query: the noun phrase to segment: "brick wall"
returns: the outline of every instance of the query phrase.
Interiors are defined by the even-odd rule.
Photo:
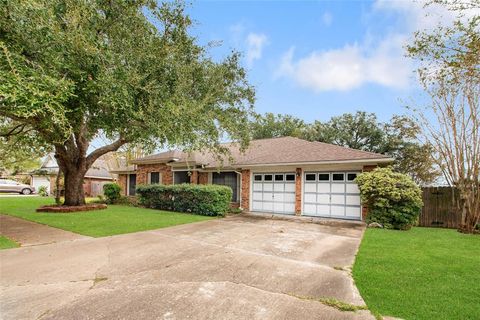
[[[198,184],[199,182],[198,175],[198,171],[191,171],[190,179],[190,183],[193,184]]]
[[[136,171],[137,175],[136,180],[137,185],[144,184],[148,184],[148,173],[153,172],[160,172],[161,178],[161,183],[166,185],[173,184],[173,173],[170,166],[168,166],[165,164],[143,164],[137,165],[137,169]]]
[[[117,183],[121,188],[121,194],[126,196],[127,194],[127,179],[128,175],[126,174],[119,174],[118,176]]]
[[[241,206],[245,211],[249,211],[250,210],[249,206],[250,188],[250,170],[242,170],[241,193]]]
[[[198,175],[198,184],[208,184],[208,172],[199,172]]]
[[[300,168],[296,168],[296,172],[295,191],[295,214],[297,215],[301,215],[302,207],[302,169]]]

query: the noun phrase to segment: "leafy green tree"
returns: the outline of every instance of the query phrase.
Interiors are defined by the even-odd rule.
[[[250,126],[251,135],[252,139],[259,139],[281,137],[287,136],[300,137],[305,127],[304,121],[290,115],[286,115],[269,113],[265,113],[264,115],[256,114]]]
[[[410,175],[418,183],[428,184],[432,182],[438,177],[439,173],[431,154],[432,145],[419,143],[417,139],[421,131],[418,125],[409,118],[402,116],[393,116],[389,123],[379,122],[375,114],[359,111],[354,114],[345,114],[333,118],[327,122],[316,121],[304,131],[304,138],[311,141],[319,141],[338,145],[350,148],[389,155],[395,159],[394,167],[396,171]]]
[[[332,117],[328,122],[324,123],[317,121],[314,122],[307,136],[310,140],[325,142],[355,149],[373,152],[383,152],[384,144],[384,134],[378,122],[375,114],[361,111],[358,111],[354,114],[346,113],[340,116]]]
[[[423,205],[422,198],[422,191],[414,181],[407,175],[392,171],[392,168],[377,168],[370,172],[365,172],[359,175],[355,181],[359,187],[362,201],[368,208],[367,222],[380,222],[384,227],[404,230],[410,229],[418,217]]]
[[[215,61],[207,54],[208,47],[203,47],[188,33],[193,21],[186,15],[183,3],[175,2],[158,3],[152,0],[127,1],[67,0],[0,0],[0,116],[3,121],[13,121],[31,128],[40,142],[53,147],[56,159],[65,178],[65,205],[81,205],[85,203],[82,185],[84,175],[96,159],[129,143],[147,148],[177,146],[187,149],[209,149],[216,153],[226,152],[219,142],[225,134],[245,147],[249,139],[248,120],[254,100],[254,90],[246,80],[246,73],[239,63],[239,54],[234,52],[221,61]],[[91,151],[91,141],[100,135],[106,136],[110,143]]]
[[[440,4],[452,12],[456,12],[458,16],[452,25],[440,25],[432,30],[415,32],[413,41],[407,48],[408,55],[416,60],[419,66],[417,71],[420,82],[428,98],[428,105],[414,108],[412,115],[415,121],[421,125],[424,139],[432,145],[433,155],[449,184],[457,189],[459,196],[457,201],[462,221],[460,231],[474,233],[480,221],[480,13],[480,0],[459,1],[434,0],[429,3]]]

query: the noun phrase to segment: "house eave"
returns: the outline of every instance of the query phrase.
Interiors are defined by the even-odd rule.
[[[277,163],[269,163],[247,164],[237,164],[236,167],[242,168],[257,167],[280,166],[294,166],[315,165],[338,164],[363,164],[361,163],[367,164],[386,163],[390,163],[395,160],[392,158],[379,158],[377,159],[361,159],[339,160],[317,161],[299,162]]]

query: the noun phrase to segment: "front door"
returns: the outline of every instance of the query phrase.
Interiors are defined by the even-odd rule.
[[[128,195],[133,196],[135,195],[136,191],[136,174],[131,174],[129,175],[128,188]]]

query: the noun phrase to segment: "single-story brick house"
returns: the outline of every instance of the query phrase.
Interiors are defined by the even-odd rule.
[[[351,149],[325,143],[313,142],[291,137],[264,139],[251,141],[250,145],[244,153],[240,152],[237,144],[231,143],[223,145],[231,151],[232,161],[219,162],[212,154],[199,152],[187,153],[176,150],[148,156],[131,161],[131,166],[113,171],[119,175],[118,182],[122,188],[124,195],[134,195],[136,184],[173,184],[182,183],[205,184],[211,183],[230,186],[233,191],[232,202],[247,211],[297,215],[316,216],[356,220],[362,220],[362,210],[358,187],[353,181],[360,172],[370,170],[376,166],[391,163],[393,159],[385,155]]]
[[[108,169],[106,162],[102,159],[98,159],[86,173],[83,185],[84,191],[86,196],[93,197],[103,194],[103,186],[104,184],[113,182],[113,178]],[[41,186],[45,186],[49,195],[54,193],[56,182],[56,178],[59,168],[53,154],[48,154],[42,163],[41,167],[30,174],[31,179],[29,184],[34,187],[37,192]]]

